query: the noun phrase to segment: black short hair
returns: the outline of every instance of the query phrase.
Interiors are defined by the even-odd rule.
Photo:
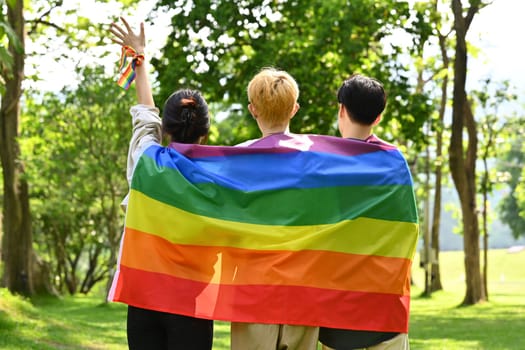
[[[356,122],[363,125],[371,125],[384,110],[386,106],[386,94],[382,83],[375,79],[358,74],[354,74],[344,81],[337,94],[338,102],[344,105],[351,119]]]

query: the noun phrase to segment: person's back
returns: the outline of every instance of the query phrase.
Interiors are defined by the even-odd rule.
[[[385,143],[372,134],[373,127],[379,123],[386,104],[386,93],[381,83],[374,79],[356,74],[344,81],[338,92],[339,111],[338,116],[338,125],[340,133],[343,138],[375,143]],[[405,333],[358,330],[349,330],[320,327],[319,339],[323,345],[324,350],[334,349],[339,350],[362,349],[384,350],[388,349],[395,350],[405,350],[409,349],[408,335]]]
[[[299,109],[298,103],[299,89],[296,82],[291,75],[284,71],[271,68],[264,68],[252,78],[247,89],[249,103],[248,108],[256,122],[264,138],[277,134],[289,133],[289,123],[291,119]],[[292,325],[231,322],[231,350],[248,350],[252,349],[263,350],[294,349],[311,350],[317,349],[318,327],[312,327]],[[260,139],[245,141],[237,146],[248,147]]]
[[[127,165],[127,178],[131,189],[132,179],[139,160],[148,147],[161,144],[163,134],[169,137],[170,142],[187,143],[203,143],[207,140],[210,124],[207,104],[198,90],[182,89],[175,92],[167,99],[164,105],[162,119],[159,115],[159,109],[155,106],[145,66],[146,60],[144,55],[145,39],[143,23],[139,35],[134,34],[126,21],[122,18],[126,30],[113,23],[110,32],[116,37],[111,40],[134,53],[133,60],[136,81],[137,104],[129,109],[132,117],[133,132],[130,142]],[[129,303],[127,318],[127,336],[129,349],[134,350],[146,349],[163,350],[175,348],[206,350],[211,350],[213,341],[213,320],[198,318],[146,308],[139,305]],[[120,270],[117,269],[109,297],[110,301],[114,297]],[[120,205],[128,213],[128,203],[130,196],[129,193]],[[121,240],[125,241],[126,230]],[[214,262],[209,262],[210,268]]]

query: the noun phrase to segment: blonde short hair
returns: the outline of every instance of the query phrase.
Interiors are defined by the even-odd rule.
[[[257,112],[257,118],[261,118],[271,126],[280,126],[289,122],[291,116],[297,102],[299,95],[299,89],[297,83],[291,75],[284,71],[271,68],[263,68],[258,74],[254,76],[248,85],[247,92],[249,101],[255,108]]]

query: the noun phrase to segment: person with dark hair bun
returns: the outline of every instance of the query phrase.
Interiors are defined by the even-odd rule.
[[[200,92],[193,90],[183,89],[175,92],[167,99],[163,109],[162,128],[165,134],[170,136],[171,142],[188,143],[206,143],[210,125],[208,107]]]
[[[127,172],[128,182],[131,186],[132,175],[138,160],[146,149],[153,144],[161,144],[163,133],[169,138],[170,142],[187,143],[206,143],[210,126],[210,119],[206,102],[199,91],[187,89],[182,89],[173,93],[166,101],[163,109],[162,120],[159,116],[159,109],[155,107],[150,84],[148,79],[144,52],[145,46],[144,23],[140,24],[140,32],[135,34],[125,19],[121,17],[125,30],[113,22],[109,30],[114,36],[111,41],[134,53],[133,54],[137,100],[138,104],[130,108],[130,112],[132,116],[133,132],[128,155]],[[178,349],[211,350],[213,341],[213,320],[202,319],[140,308],[139,305],[128,305],[127,326],[128,347],[132,350],[157,350]],[[128,195],[122,202],[122,207],[126,210]]]

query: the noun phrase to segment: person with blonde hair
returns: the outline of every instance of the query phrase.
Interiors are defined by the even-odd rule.
[[[289,133],[289,125],[290,121],[298,111],[300,107],[298,103],[299,89],[295,80],[288,72],[274,68],[268,67],[263,69],[250,80],[247,89],[247,93],[249,102],[248,109],[252,116],[256,121],[263,138],[274,134]],[[260,139],[248,140],[236,146],[248,146]]]
[[[300,108],[298,103],[299,89],[295,80],[289,73],[278,69],[267,67],[254,76],[247,86],[247,93],[249,102],[248,109],[255,120],[262,134],[261,138],[246,141],[237,145],[245,147],[254,145],[268,137],[279,134],[290,134],[289,127],[290,121]],[[317,349],[319,327],[295,325],[231,322],[231,350],[269,350],[290,349],[313,350]]]

